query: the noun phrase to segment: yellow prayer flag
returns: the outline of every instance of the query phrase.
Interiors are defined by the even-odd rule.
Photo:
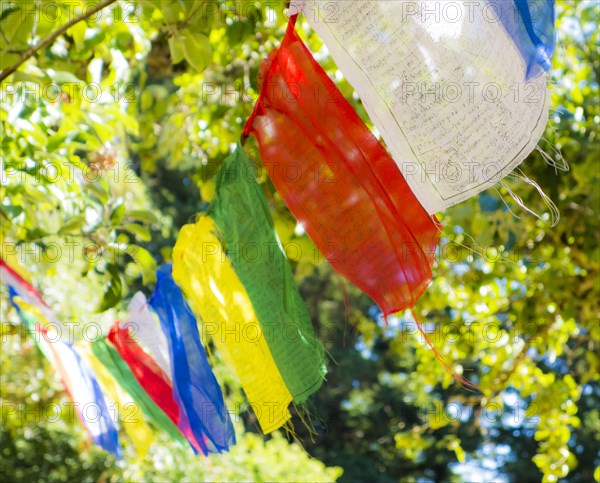
[[[211,217],[201,215],[195,225],[187,225],[182,228],[173,251],[173,277],[184,293],[192,309],[202,321],[203,336],[210,335],[228,363],[233,366],[264,433],[269,433],[282,426],[291,417],[288,408],[292,398],[274,361],[248,295],[225,253],[222,245],[216,235],[217,229]]]

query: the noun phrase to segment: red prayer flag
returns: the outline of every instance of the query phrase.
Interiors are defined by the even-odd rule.
[[[127,364],[138,382],[150,397],[179,429],[189,442],[197,451],[201,451],[201,447],[195,439],[188,422],[180,419],[179,409],[174,399],[171,384],[168,377],[154,359],[146,353],[136,341],[131,337],[129,324],[122,327],[120,322],[116,321],[109,331],[107,338],[114,346],[121,357]]]
[[[253,113],[245,126],[244,135],[253,134],[258,141],[263,164],[290,210],[334,268],[373,299],[386,316],[414,305],[431,281],[434,252],[439,238],[437,220],[426,212],[412,192],[396,164],[312,56],[293,28],[297,17],[293,15],[281,45],[261,65],[261,91]]]

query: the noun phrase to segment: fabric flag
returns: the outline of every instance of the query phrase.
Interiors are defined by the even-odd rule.
[[[232,423],[226,407],[221,389],[213,373],[201,344],[196,320],[185,301],[181,292],[173,280],[171,265],[166,265],[157,270],[157,283],[149,304],[158,316],[168,343],[173,368],[172,375],[173,393],[180,410],[180,417],[187,417],[191,429],[204,454],[226,451],[235,443],[235,435]]]
[[[294,3],[293,11],[301,10],[311,25],[323,40],[340,70],[358,93],[366,110],[415,194],[428,213],[432,214],[469,198],[497,183],[521,163],[537,145],[547,123],[550,98],[546,85],[546,76],[554,46],[554,0],[508,0],[499,2],[489,0],[367,1],[317,0]]]
[[[133,374],[129,367],[120,356],[114,347],[103,338],[95,341],[91,345],[92,354],[105,368],[119,384],[124,391],[133,399],[140,408],[146,419],[157,429],[165,432],[171,439],[180,443],[184,443],[185,439],[177,427],[161,408],[157,405],[140,384]]]
[[[119,460],[122,455],[117,429],[109,411],[106,401],[94,374],[83,360],[71,343],[48,336],[47,327],[34,320],[27,312],[29,311],[43,316],[37,307],[33,306],[22,300],[13,286],[9,284],[9,294],[13,305],[30,332],[34,333],[36,341],[52,365],[58,372],[67,393],[74,405],[80,420],[88,432],[93,442],[108,452],[113,453]],[[39,293],[35,293],[35,299],[41,300]]]
[[[97,343],[95,342],[86,346],[83,354],[96,376],[98,381],[106,396],[111,399],[116,406],[116,413],[119,417],[123,428],[131,440],[140,458],[145,457],[152,442],[152,438],[153,434],[151,429],[139,413],[140,405],[125,392],[121,388],[111,374],[93,354],[91,347]]]
[[[514,0],[510,2],[489,1],[490,6],[519,51],[526,64],[526,78],[530,79],[542,75],[551,69],[556,40],[555,25],[555,0]]]
[[[128,307],[128,315],[122,325],[129,326],[132,336],[155,361],[166,375],[171,375],[173,371],[169,351],[169,346],[166,335],[161,328],[161,324],[154,313],[150,309],[145,296],[142,292],[137,292],[132,298]]]
[[[432,276],[431,268],[439,234],[435,219],[428,215],[411,191],[394,162],[312,56],[294,30],[295,16],[290,19],[287,31],[279,49],[271,53],[261,66],[262,85],[259,98],[244,131],[245,135],[253,134],[258,140],[262,162],[290,210],[316,245],[335,269],[372,298],[386,316],[412,306],[430,283]],[[367,5],[371,2],[346,2]]]
[[[306,307],[295,284],[288,260],[278,240],[265,196],[256,180],[257,176],[256,166],[239,143],[235,152],[225,159],[217,177],[216,196],[208,211],[209,215],[213,218],[226,247],[226,253],[248,294],[274,360],[295,403],[302,403],[321,386],[326,371],[324,361],[323,347],[317,339]]]
[[[181,431],[195,452],[201,451],[201,447],[195,439],[190,427],[185,418],[180,418],[179,409],[174,399],[171,385],[167,375],[162,370],[152,357],[143,350],[131,336],[129,326],[122,327],[119,321],[111,327],[107,337],[122,358],[127,364],[138,382],[149,396]]]
[[[266,434],[280,427],[291,418],[288,407],[292,401],[292,397],[279,372],[244,286],[236,274],[216,234],[218,230],[210,216],[200,215],[196,224],[183,226],[173,250],[173,278],[185,295],[191,307],[202,322],[203,334],[211,336],[227,363],[234,368],[262,430]]]
[[[0,230],[0,260],[10,267],[12,271],[16,273],[28,282],[31,280],[29,272],[20,265],[20,259],[19,252],[17,250],[17,244],[6,239],[6,236],[3,230]]]
[[[6,263],[4,259],[0,258],[0,281],[8,285],[24,302],[33,307],[37,308],[45,320],[51,324],[55,325],[56,328],[65,329],[63,333],[67,333],[66,329],[52,310],[46,303],[39,292],[22,276],[14,269]]]

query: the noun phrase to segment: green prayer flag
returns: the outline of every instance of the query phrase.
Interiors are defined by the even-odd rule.
[[[143,388],[138,382],[127,365],[121,358],[117,351],[103,339],[99,339],[90,344],[93,354],[104,366],[120,385],[124,391],[126,391],[139,406],[146,418],[158,429],[166,432],[172,439],[181,443],[186,443],[186,440],[179,430],[168,417],[149,396]]]
[[[246,289],[274,360],[295,403],[302,403],[321,386],[326,372],[323,347],[316,337],[309,314],[296,286],[287,257],[277,237],[267,201],[257,180],[256,165],[239,143],[235,152],[226,158],[217,177],[216,196],[209,209],[209,213],[218,228],[228,256],[238,276]]]

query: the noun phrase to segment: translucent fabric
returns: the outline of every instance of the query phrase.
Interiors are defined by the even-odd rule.
[[[171,265],[166,265],[157,270],[157,283],[149,304],[158,316],[163,330],[166,337],[173,368],[172,375],[173,393],[180,410],[180,417],[186,417],[196,440],[199,444],[203,453],[227,451],[235,442],[235,435],[232,423],[224,401],[222,392],[209,364],[201,344],[196,320],[184,299],[182,293],[173,280]]]
[[[97,380],[92,372],[72,345],[67,343],[51,343],[49,345],[54,358],[57,369],[71,397],[72,401],[78,404],[80,419],[89,430],[93,442],[118,458],[122,456],[116,427],[108,408],[103,394]]]
[[[92,440],[95,444],[121,459],[121,447],[119,443],[117,429],[109,411],[106,401],[94,374],[75,349],[72,344],[64,341],[60,338],[50,337],[47,332],[47,328],[42,324],[36,324],[34,319],[27,312],[41,315],[38,308],[28,304],[19,297],[13,286],[9,286],[9,293],[12,303],[21,319],[35,337],[36,341],[52,365],[57,371],[68,395],[74,406],[80,420],[89,433]],[[40,294],[35,294],[35,298],[41,300]]]
[[[175,424],[155,402],[148,394],[140,384],[129,367],[120,356],[112,344],[107,343],[104,338],[95,341],[91,345],[92,353],[119,384],[123,390],[129,394],[136,404],[141,410],[145,418],[158,430],[164,431],[172,440],[184,443],[185,439]]]
[[[317,339],[306,307],[295,284],[288,260],[277,238],[267,202],[260,186],[256,180],[257,175],[255,163],[247,154],[242,146],[238,144],[237,149],[225,159],[217,177],[216,194],[208,213],[213,218],[235,271],[247,292],[275,363],[295,403],[302,403],[321,386],[326,371],[324,362],[323,347]]]
[[[40,293],[26,280],[4,260],[0,258],[0,280],[11,288],[24,302],[33,307],[36,307],[46,321],[66,330],[64,326],[43,299]]]
[[[512,0],[512,2],[489,1],[491,6],[508,34],[517,47],[527,65],[526,76],[528,80],[550,70],[552,63],[552,56],[554,51],[556,39],[555,30],[555,0]]]
[[[85,347],[83,354],[96,376],[99,383],[105,394],[115,405],[115,413],[119,418],[120,427],[122,427],[134,446],[139,457],[142,458],[146,455],[153,439],[153,433],[146,421],[147,417],[140,415],[140,405],[126,392],[120,387],[116,380],[111,374],[93,354],[91,351],[91,346],[95,345],[97,341]]]
[[[131,334],[147,353],[151,355],[155,361],[161,368],[165,374],[170,375],[172,372],[172,368],[168,345],[166,337],[161,329],[161,325],[155,314],[151,311],[145,296],[142,292],[137,292],[132,298],[129,304],[127,317],[123,324],[129,326]]]
[[[316,245],[335,269],[371,297],[386,315],[396,312],[413,305],[431,281],[433,257],[439,234],[434,218],[429,216],[411,191],[394,162],[312,56],[294,30],[295,17],[292,18],[280,48],[271,53],[261,66],[261,92],[253,113],[246,125],[244,135],[253,134],[258,141],[263,164],[290,210]]]
[[[191,307],[201,321],[204,336],[210,336],[228,364],[235,370],[250,404],[264,433],[268,433],[282,426],[290,417],[288,407],[293,399],[278,370],[246,290],[231,265],[216,234],[218,230],[210,217],[201,214],[195,224],[182,227],[173,251],[173,278],[185,295]]]
[[[107,338],[114,346],[121,357],[127,364],[137,381],[148,395],[180,430],[195,451],[200,451],[200,445],[196,440],[185,418],[180,419],[179,408],[174,399],[171,385],[168,377],[151,357],[145,352],[130,335],[130,326],[121,327],[120,322],[115,322],[109,332]]]
[[[458,0],[450,2],[445,0],[410,1],[406,0],[381,0],[354,2],[342,0],[314,0],[300,6],[307,20],[323,40],[341,72],[359,95],[368,114],[417,198],[429,214],[433,214],[474,196],[499,182],[521,163],[536,147],[546,127],[550,102],[545,72],[549,68],[554,42],[554,23],[553,2],[549,0]]]

